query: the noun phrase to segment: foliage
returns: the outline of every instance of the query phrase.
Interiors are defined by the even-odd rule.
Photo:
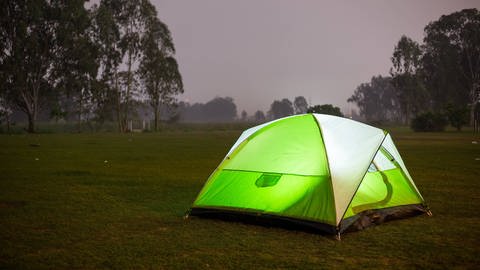
[[[269,114],[271,118],[276,119],[292,115],[294,114],[294,110],[293,105],[291,101],[285,98],[280,101],[276,100],[271,104]]]
[[[136,69],[140,57],[144,52],[141,43],[145,35],[150,36],[150,40],[149,44],[154,43],[158,46],[155,42],[155,38],[153,34],[155,22],[161,23],[156,17],[155,7],[148,1],[138,0],[124,1],[126,0],[102,0],[98,6],[94,5],[95,21],[98,34],[98,42],[102,48],[101,52],[103,61],[101,61],[102,75],[105,85],[111,94],[111,100],[114,100],[114,109],[119,130],[123,132],[128,131],[127,122],[131,109],[132,100],[139,94],[139,88],[135,77]],[[148,48],[152,49],[152,45]]]
[[[247,122],[248,117],[247,112],[244,110],[242,110],[240,120],[245,122],[246,120]]]
[[[143,83],[144,90],[148,95],[150,99],[150,104],[154,112],[154,130],[157,130],[160,119],[160,105],[168,106],[172,106],[176,103],[175,96],[183,92],[183,84],[176,60],[172,57],[175,51],[170,32],[167,26],[156,17],[155,9],[151,7],[151,15],[147,22],[145,36],[142,38],[141,47],[144,53],[141,59],[138,71],[140,78]]]
[[[406,36],[402,36],[396,45],[391,59],[393,66],[390,70],[390,74],[392,77],[392,83],[395,89],[397,98],[404,118],[404,122],[408,124],[411,118],[411,114],[416,115],[423,110],[428,99],[428,96],[422,81],[421,72],[421,62],[422,52],[419,44]]]
[[[62,110],[62,109],[59,105],[57,105],[53,107],[50,113],[50,118],[55,119],[55,122],[57,122],[61,119],[65,119],[68,113],[69,112]]]
[[[257,110],[254,115],[254,118],[255,122],[264,122],[266,118],[264,112],[260,110]]]
[[[148,67],[156,66],[151,71],[156,74],[156,81],[162,81],[160,99],[165,105],[173,100],[175,95],[184,92],[177,64],[173,56],[173,42],[167,27],[157,17],[155,7],[147,0],[103,0],[86,10],[84,0],[60,1],[32,1],[12,0],[0,6],[0,94],[14,109],[23,111],[28,117],[28,132],[34,132],[39,113],[43,110],[48,111],[49,106],[61,106],[60,111],[68,111],[70,115],[77,115],[79,128],[83,120],[92,118],[99,122],[116,120],[120,131],[126,131],[128,118],[134,113],[132,109],[135,100],[141,98],[140,86],[151,90],[151,80],[146,79],[152,74],[142,73],[142,81],[138,80],[136,72],[140,65],[139,60],[144,55],[155,64],[143,63]]]
[[[310,113],[316,113],[332,115],[337,116],[344,117],[344,116],[339,107],[334,106],[331,104],[324,104],[322,105],[316,105],[308,108],[307,112]]]
[[[427,112],[420,114],[411,121],[411,127],[414,131],[419,132],[433,132],[444,131],[448,123],[448,120],[444,114],[438,113]]]
[[[52,111],[58,112],[63,111],[72,115],[76,115],[77,120],[80,128],[80,123],[92,113],[91,98],[96,79],[99,66],[99,44],[96,44],[92,38],[93,32],[93,28],[90,11],[84,7],[85,0],[73,0],[71,1],[52,1],[52,8],[58,22],[55,26],[55,37],[54,42],[55,52],[53,61],[52,80],[52,86],[55,90],[55,94]],[[62,115],[57,115],[56,118],[62,118]]]
[[[355,103],[360,110],[360,115],[364,117],[369,122],[384,122],[391,121],[396,122],[400,115],[400,108],[398,99],[390,77],[383,77],[380,75],[371,78],[370,82],[363,83],[357,87],[354,93],[347,101],[350,102]]]
[[[469,116],[469,111],[467,107],[456,107],[452,104],[448,104],[445,110],[449,123],[459,131],[461,130],[462,126],[468,124]]]
[[[446,107],[452,106],[460,111],[451,112],[452,124],[460,128],[464,123],[466,117],[462,111],[466,107],[470,107],[470,125],[474,120],[476,104],[480,103],[480,12],[476,8],[466,9],[446,15],[442,15],[438,20],[429,23],[424,30],[424,44],[420,44],[403,35],[395,46],[393,54],[391,58],[392,66],[390,70],[391,80],[395,90],[395,94],[403,120],[406,124],[414,116],[426,111],[432,111],[438,113],[442,113]],[[371,115],[365,104],[372,99],[379,99],[379,95],[375,94],[367,99],[365,92],[369,85],[363,84],[356,88],[354,95],[347,101],[357,103],[363,116]],[[373,102],[370,110],[378,111]]]
[[[470,117],[472,122],[475,104],[480,102],[480,12],[476,9],[464,9],[464,10],[441,16],[438,20],[430,23],[424,29],[425,34],[424,41],[425,55],[423,59],[423,67],[428,88],[433,98],[434,109],[439,110],[451,103],[455,106],[460,107],[470,106]]]
[[[181,120],[185,122],[233,122],[237,115],[237,111],[235,103],[231,97],[217,97],[204,104],[200,103],[196,103],[192,105],[182,102],[179,103],[178,110],[181,116]]]
[[[300,96],[296,96],[293,103],[294,107],[294,110],[295,114],[302,114],[306,113],[308,108],[308,104],[305,98],[306,97]]]
[[[52,11],[52,3],[42,0],[40,1],[8,1],[0,6],[0,60],[2,77],[0,91],[4,92],[3,97],[8,99],[16,108],[24,112],[28,117],[28,132],[34,132],[36,118],[44,100],[51,90],[49,79],[52,69],[52,64],[54,53],[54,41],[55,37],[54,26],[57,22]]]

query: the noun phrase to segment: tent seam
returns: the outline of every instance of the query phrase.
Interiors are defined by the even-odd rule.
[[[328,172],[330,187],[333,201],[334,211],[335,225],[337,230],[338,230],[338,226],[340,223],[339,221],[337,225],[337,215],[336,211],[337,207],[335,199],[335,193],[333,187],[332,177],[331,175],[330,164],[328,156],[328,152],[325,144],[325,140],[323,136],[323,132],[319,122],[318,122],[316,118],[312,113],[311,115],[319,130],[319,134],[323,145],[326,159],[327,163]]]

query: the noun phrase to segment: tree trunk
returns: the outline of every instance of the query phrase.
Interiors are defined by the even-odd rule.
[[[470,106],[470,126],[474,126],[475,120],[479,120],[475,118],[477,117],[476,116],[475,112],[477,106],[480,101],[480,79],[477,79],[477,82],[472,82],[470,86],[471,108]]]
[[[7,129],[7,133],[10,133],[10,116],[7,112],[6,119]]]
[[[154,108],[154,130],[157,131],[158,131],[158,125],[159,117],[159,113],[158,104],[156,104]]]
[[[127,86],[127,90],[125,104],[125,108],[124,112],[125,122],[126,122],[128,118],[129,106],[129,100],[131,89],[131,73],[132,59],[132,55],[131,51],[129,52],[128,61]]]
[[[123,132],[122,118],[121,115],[121,105],[120,92],[118,88],[118,72],[116,68],[114,77],[115,76],[114,80],[115,80],[114,86],[115,90],[115,97],[117,102],[116,106],[117,105],[116,111],[118,127],[119,132]]]
[[[408,103],[406,105],[405,119],[405,123],[408,127],[410,123],[410,107]]]
[[[476,105],[474,102],[470,107],[470,126],[472,126],[473,128],[476,119],[475,118],[476,115],[475,114]]]
[[[82,97],[82,93],[80,92],[79,108],[78,115],[78,121],[77,132],[81,133],[81,123],[82,107],[82,103],[83,99]]]
[[[34,112],[32,113],[28,112],[30,113],[27,113],[28,119],[28,125],[27,132],[32,133],[36,132],[35,131],[35,119],[36,117]]]

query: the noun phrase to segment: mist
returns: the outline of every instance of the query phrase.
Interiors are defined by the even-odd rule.
[[[176,55],[184,81],[185,93],[179,97],[180,101],[191,103],[200,102],[205,103],[217,96],[221,97],[228,96],[233,98],[239,112],[245,110],[251,115],[257,110],[267,111],[274,100],[304,96],[310,105],[330,103],[340,107],[345,113],[356,107],[346,101],[360,83],[368,81],[373,75],[387,75],[392,64],[390,60],[395,44],[403,34],[420,43],[423,38],[423,28],[431,21],[437,20],[441,15],[467,8],[480,8],[479,1],[287,1],[268,0],[264,1],[235,1],[213,0],[196,1],[174,0],[151,1],[156,5],[160,19],[168,25],[172,33],[176,48]]]

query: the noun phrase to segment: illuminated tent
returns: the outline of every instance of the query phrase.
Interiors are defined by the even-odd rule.
[[[424,200],[408,172],[406,167],[389,134],[383,130],[345,118],[319,114],[305,114],[283,118],[260,125],[244,131],[218,167],[209,178],[190,209],[190,214],[195,215],[218,213],[234,214],[280,220],[304,224],[338,235],[347,230],[356,230],[391,219],[429,212]]]

